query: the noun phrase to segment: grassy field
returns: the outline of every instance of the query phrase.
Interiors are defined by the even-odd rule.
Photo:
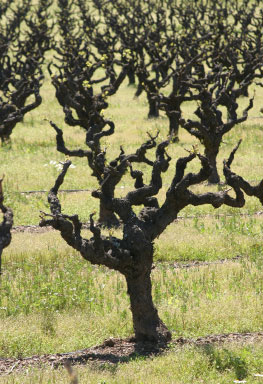
[[[103,339],[111,337],[126,337],[132,334],[132,325],[128,299],[125,289],[125,281],[120,275],[104,268],[93,267],[81,260],[79,256],[59,242],[57,236],[45,236],[40,240],[36,240],[31,237],[22,243],[20,234],[19,251],[11,248],[6,256],[5,270],[1,285],[1,307],[0,340],[1,356],[13,356],[20,357],[38,353],[64,352],[87,347],[103,341]],[[262,328],[262,309],[263,269],[262,246],[253,246],[249,255],[240,262],[232,262],[189,269],[176,269],[168,264],[157,263],[153,273],[153,292],[154,300],[160,311],[161,316],[172,331],[174,336],[196,337],[214,333],[258,331]],[[15,238],[14,243],[19,239]]]
[[[158,240],[155,245],[155,256],[156,266],[153,272],[153,297],[161,316],[175,337],[195,337],[219,333],[260,331],[263,327],[263,245],[262,216],[254,214],[263,209],[255,198],[247,198],[247,205],[239,211],[225,206],[215,211],[211,206],[188,207],[179,214],[185,219],[172,224]],[[38,354],[71,351],[95,345],[110,337],[126,337],[132,334],[131,317],[124,279],[116,273],[105,269],[91,266],[82,260],[80,256],[65,244],[55,230],[43,233],[14,233],[11,245],[4,251],[0,291],[0,357],[22,357]],[[57,102],[46,70],[46,79],[41,92],[43,103],[38,109],[26,115],[24,122],[17,125],[12,136],[12,148],[0,147],[0,174],[6,174],[4,185],[6,204],[13,208],[16,225],[38,225],[40,210],[48,212],[47,194],[21,194],[20,192],[34,190],[49,190],[58,174],[57,164],[65,157],[56,151],[54,132],[45,119],[52,120],[64,131],[67,145],[71,148],[84,148],[84,134],[81,129],[67,127],[64,122],[63,113]],[[260,378],[252,375],[262,373],[262,345],[232,345],[210,349],[188,347],[178,350],[170,350],[162,356],[148,359],[140,358],[120,366],[99,366],[77,367],[79,383],[227,383],[244,379],[248,383],[260,383]],[[160,140],[166,136],[168,129],[168,120],[163,115],[158,119],[147,120],[147,103],[144,96],[134,101],[135,88],[127,86],[126,81],[117,94],[109,100],[111,106],[104,114],[116,123],[116,133],[102,143],[108,148],[109,160],[115,158],[122,144],[127,153],[132,153],[147,137],[147,131],[154,133],[160,129]],[[263,123],[260,113],[263,88],[257,88],[254,108],[250,112],[247,122],[233,129],[224,139],[219,158],[219,164],[227,157],[239,139],[243,139],[232,168],[247,179],[256,182],[262,178],[263,153]],[[69,381],[65,369],[53,370],[31,370],[22,375],[16,374],[0,378],[0,383],[65,383]],[[90,213],[97,208],[97,200],[92,198],[90,192],[60,194],[65,214],[78,213],[82,221],[87,221]],[[92,189],[97,187],[96,180],[91,176],[86,160],[73,158],[74,167],[68,172],[63,189]],[[164,186],[159,194],[160,202],[164,199],[167,187],[172,179],[175,161],[197,141],[181,129],[179,144],[171,144],[168,151],[173,157],[173,162],[164,179]],[[231,259],[240,256],[238,261],[186,269],[175,269],[174,262],[205,261],[217,261],[223,259]],[[120,197],[133,187],[132,179],[127,174],[116,192]],[[195,191],[216,190],[221,187],[202,185],[195,187]],[[184,106],[185,116],[193,116],[193,105],[189,103]],[[145,180],[150,181],[149,168],[141,166],[145,173]],[[189,170],[199,170],[197,161],[190,165]],[[244,97],[241,107],[245,107],[247,102]]]

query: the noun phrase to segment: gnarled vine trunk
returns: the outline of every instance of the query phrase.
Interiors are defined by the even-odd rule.
[[[83,258],[93,264],[102,265],[119,272],[124,275],[126,279],[136,341],[148,341],[160,344],[165,344],[171,340],[171,334],[159,316],[152,297],[151,273],[153,260],[153,242],[177,216],[178,212],[190,204],[196,206],[206,204],[212,204],[215,209],[225,204],[232,207],[243,207],[245,203],[243,189],[249,196],[256,196],[263,202],[262,180],[258,186],[252,187],[241,177],[232,172],[230,167],[240,143],[234,148],[224,166],[224,175],[229,186],[235,190],[236,198],[222,192],[212,192],[197,194],[187,188],[205,181],[210,176],[211,166],[207,158],[194,152],[183,158],[177,159],[175,175],[166,194],[166,200],[160,208],[156,204],[151,209],[148,204],[150,198],[156,195],[163,185],[160,175],[168,169],[171,158],[165,150],[169,143],[169,139],[158,144],[156,151],[156,160],[153,164],[152,180],[150,185],[140,186],[127,194],[126,198],[115,198],[109,199],[107,207],[117,214],[123,222],[123,236],[118,238],[114,236],[103,236],[100,228],[93,220],[94,212],[90,216],[90,225],[89,229],[93,236],[89,239],[81,237],[82,224],[77,215],[63,215],[61,204],[57,195],[59,188],[63,183],[67,171],[71,164],[70,160],[65,162],[62,170],[48,195],[48,201],[50,205],[51,214],[42,213],[40,226],[50,225],[60,231],[61,235],[68,245],[80,252]],[[202,167],[197,174],[189,173],[185,175],[185,168],[197,155],[200,160]],[[125,156],[123,151],[122,163],[123,167],[118,170],[124,174],[127,169],[130,156]],[[143,203],[144,207],[137,217],[132,207]],[[99,191],[93,191],[92,196],[104,201],[104,196]],[[131,168],[131,176],[136,178],[135,171]],[[137,171],[137,183],[142,175]],[[155,143],[155,138],[150,139]]]
[[[100,201],[99,222],[102,226],[104,226],[108,228],[117,227],[119,227],[120,223],[120,222],[117,217],[111,210],[107,209],[103,201],[101,199]]]
[[[126,276],[129,298],[130,296],[131,309],[133,318],[133,322],[136,340],[141,341],[148,341],[160,343],[168,343],[171,339],[171,334],[165,325],[159,317],[158,312],[153,303],[152,296],[152,288],[150,276],[150,271],[147,271],[138,275],[130,276]]]
[[[179,121],[178,116],[176,113],[170,112],[171,113],[167,113],[167,114],[169,121],[169,135],[171,138],[173,143],[174,142],[178,142],[179,140],[178,136],[179,128]]]
[[[205,151],[205,155],[207,158],[209,162],[212,169],[212,171],[208,179],[208,183],[212,184],[216,184],[220,182],[220,178],[217,169],[217,161],[216,161],[219,150],[219,147],[215,145],[211,145],[213,146],[206,146]]]
[[[135,84],[135,72],[133,68],[129,68],[131,69],[128,69],[127,74],[129,80],[129,84],[127,85],[131,85]]]
[[[148,118],[155,118],[159,117],[159,112],[158,103],[156,99],[152,97],[148,96],[147,95],[149,105],[149,109]]]

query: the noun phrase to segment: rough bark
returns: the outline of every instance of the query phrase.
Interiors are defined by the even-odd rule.
[[[128,80],[129,78],[129,84],[127,85],[131,85],[135,84],[135,73],[134,69],[129,69],[127,72]]]
[[[116,93],[126,76],[129,66],[124,65],[120,73],[116,75],[114,68],[115,61],[109,55],[105,55],[104,60],[100,60],[96,63],[92,64],[88,61],[90,58],[88,51],[84,61],[80,56],[66,57],[60,50],[60,59],[64,66],[59,75],[52,76],[52,66],[49,67],[49,71],[52,77],[52,82],[56,90],[56,96],[63,109],[65,116],[65,122],[72,127],[79,126],[83,128],[85,132],[85,143],[89,149],[85,150],[80,149],[74,150],[69,150],[66,146],[63,137],[63,132],[53,122],[49,122],[56,132],[57,150],[67,155],[77,157],[86,157],[93,176],[97,178],[99,185],[102,186],[107,178],[107,167],[105,159],[106,149],[101,148],[101,139],[109,136],[113,134],[115,129],[115,124],[111,121],[105,119],[103,112],[109,105],[106,101],[108,97]],[[103,200],[101,200],[100,205],[99,222],[106,227],[114,227],[120,225],[117,217],[112,210],[107,208]],[[105,67],[105,77],[94,79],[97,69]],[[113,198],[115,185],[108,189],[106,194],[108,198]],[[96,94],[93,85],[101,83],[101,91]],[[108,80],[108,85],[105,84],[105,80]]]
[[[159,116],[159,112],[158,103],[156,99],[151,97],[150,95],[147,95],[148,100],[149,104],[149,109],[148,118],[158,118]]]
[[[98,220],[100,224],[108,228],[117,227],[121,226],[120,225],[120,223],[117,217],[112,210],[107,209],[107,206],[102,202],[104,201],[100,200],[100,207],[99,216],[99,220]]]
[[[130,299],[135,336],[137,341],[149,341],[157,343],[168,343],[171,339],[171,334],[165,325],[159,317],[158,312],[153,303],[152,296],[152,287],[150,275],[150,271],[148,271],[138,276],[126,277],[128,292]]]
[[[1,265],[3,264],[1,259],[3,250],[5,248],[10,244],[11,240],[11,231],[13,224],[13,213],[11,209],[3,204],[4,198],[3,194],[2,183],[3,179],[1,179],[0,182],[0,209],[3,214],[3,220],[1,224],[0,225],[0,276],[2,272]]]
[[[212,147],[206,146],[205,149],[205,155],[207,158],[210,164],[211,168],[211,173],[208,179],[208,183],[212,184],[216,184],[220,182],[220,179],[217,168],[217,156],[219,151],[217,147],[218,146],[210,146]]]
[[[186,121],[180,117],[180,125],[184,128],[191,134],[200,140],[204,144],[205,150],[205,154],[212,166],[212,172],[208,180],[211,183],[217,183],[220,181],[216,165],[216,159],[223,136],[231,130],[234,126],[247,120],[249,110],[253,107],[254,96],[249,101],[248,106],[244,109],[241,117],[237,117],[236,110],[238,106],[236,99],[240,95],[230,86],[232,92],[227,93],[225,87],[219,87],[218,92],[215,93],[215,86],[211,89],[200,86],[201,90],[199,94],[201,103],[194,113],[199,120],[193,120],[189,119]],[[222,113],[219,108],[222,104],[226,107],[229,114],[228,122],[223,120]],[[219,74],[218,77],[220,79]]]
[[[172,142],[178,142],[179,140],[179,120],[178,115],[177,113],[169,112],[171,113],[167,113],[167,114],[169,121],[169,137],[171,138]]]
[[[22,121],[25,114],[30,111],[37,107],[41,104],[42,100],[41,96],[39,94],[39,88],[35,88],[34,93],[35,101],[27,105],[20,109],[17,109],[13,104],[6,102],[2,102],[0,99],[0,137],[2,144],[6,144],[10,139],[10,137],[17,123]]]

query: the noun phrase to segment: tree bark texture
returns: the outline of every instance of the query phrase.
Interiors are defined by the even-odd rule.
[[[150,97],[148,97],[149,107],[148,119],[149,118],[155,118],[159,117],[159,111],[158,104],[157,100]]]
[[[127,73],[127,74],[129,81],[129,85],[131,85],[135,84],[135,74],[133,69],[129,69]]]
[[[205,155],[207,158],[209,162],[212,169],[212,171],[208,179],[208,183],[212,184],[216,184],[220,182],[220,178],[217,169],[217,156],[219,151],[219,147],[218,149],[217,146],[210,146],[205,148]]]
[[[133,318],[133,322],[136,340],[141,341],[148,341],[162,343],[168,343],[171,339],[171,334],[165,325],[159,317],[158,312],[153,303],[152,296],[152,288],[150,276],[150,272],[146,272],[134,277],[126,276],[129,298],[130,296],[131,309]]]
[[[168,113],[169,125],[169,135],[172,139],[172,142],[178,142],[179,140],[178,136],[179,130],[179,123],[177,115],[170,113],[169,115]]]
[[[107,228],[118,227],[120,226],[120,222],[114,212],[106,208],[105,205],[101,199],[100,202],[99,221],[99,223]]]

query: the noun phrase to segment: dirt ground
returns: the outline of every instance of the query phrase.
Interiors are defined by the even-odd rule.
[[[235,333],[216,335],[211,335],[195,339],[179,338],[172,341],[169,346],[157,345],[147,342],[136,342],[133,338],[125,339],[116,339],[112,338],[104,341],[101,345],[78,351],[58,354],[38,355],[26,358],[17,359],[11,358],[0,358],[0,375],[8,375],[16,371],[22,371],[30,367],[38,367],[49,366],[56,368],[61,365],[65,365],[86,364],[87,362],[106,363],[114,364],[118,363],[127,362],[139,356],[150,356],[164,353],[167,348],[172,347],[181,348],[186,345],[202,346],[207,345],[227,343],[263,343],[263,332],[255,332],[253,333]]]

